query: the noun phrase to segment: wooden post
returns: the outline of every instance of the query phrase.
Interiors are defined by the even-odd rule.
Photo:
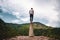
[[[34,22],[30,21],[29,33],[30,38],[31,37],[34,36],[33,29],[33,23]]]

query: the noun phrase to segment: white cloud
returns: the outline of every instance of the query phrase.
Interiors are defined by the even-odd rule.
[[[35,19],[38,18],[37,20],[44,18],[48,20],[48,23],[45,24],[51,26],[55,27],[57,24],[56,22],[58,21],[58,12],[54,9],[57,8],[53,5],[49,5],[49,4],[45,6],[41,6],[41,8],[38,4],[37,8],[35,5]]]
[[[56,9],[58,13],[58,21],[57,26],[60,27],[60,0],[55,1],[57,2],[56,7]]]
[[[20,22],[20,23],[26,23],[26,22],[29,22],[29,17],[21,17],[22,14],[19,13],[19,12],[13,12],[12,15],[16,16],[17,19],[14,20],[12,20],[12,23],[19,23]],[[23,15],[24,15],[24,14]]]
[[[17,20],[13,20],[10,22],[15,23],[19,23],[19,20],[15,19]]]
[[[12,15],[16,16],[19,20],[20,18],[20,13],[18,12],[13,12]]]
[[[58,12],[55,11],[56,6],[55,8],[56,3],[56,0],[51,1],[53,0],[49,1],[46,0],[45,2],[44,0],[43,1],[38,3],[38,1],[36,0],[9,0],[7,1],[8,5],[7,6],[12,9],[14,9],[14,11],[12,11],[12,15],[16,16],[17,20],[12,21],[16,23],[23,22],[21,23],[28,22],[29,22],[29,11],[32,6],[34,10],[35,15],[34,13],[34,19],[38,18],[37,19],[36,21],[39,20],[40,22],[40,19],[46,18],[48,20],[48,24],[47,22],[46,25],[55,26],[56,26],[57,23],[56,23],[58,20]],[[38,5],[37,6],[37,4],[38,4]],[[19,22],[19,20],[20,20],[20,21]],[[40,1],[41,1],[41,0],[40,0]]]
[[[25,22],[29,21],[29,17],[25,17],[27,18],[21,18],[22,21]]]
[[[3,18],[2,14],[1,16],[0,14],[0,18]]]

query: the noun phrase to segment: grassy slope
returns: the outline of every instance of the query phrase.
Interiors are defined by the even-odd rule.
[[[49,27],[43,24],[38,22],[34,22],[33,24],[33,28],[36,29],[52,29],[52,27]],[[29,28],[30,24],[28,23],[22,24],[18,24],[6,23],[7,26],[10,26],[15,28],[19,28],[24,27]]]
[[[34,33],[36,36],[40,36],[43,35],[43,36],[49,36],[50,37],[60,38],[60,28],[52,28],[52,27],[49,27],[41,23],[38,22],[35,22],[33,24]],[[14,36],[14,33],[15,35],[25,35],[25,36],[29,34],[29,23],[26,23],[26,24],[12,24],[12,23],[5,23],[5,22],[3,22],[1,19],[0,22],[2,22],[0,23],[1,27],[3,26],[3,27],[5,26],[4,24],[6,24],[7,27],[8,27],[8,31],[7,31],[8,33],[6,34],[4,34],[8,36],[9,37],[9,36]],[[15,34],[15,32],[17,32],[17,34]],[[8,36],[8,34],[11,34]],[[2,31],[3,32],[3,30]],[[2,24],[1,23],[2,23]],[[4,24],[3,23],[4,23]],[[3,25],[4,25],[4,26]],[[6,29],[7,29],[7,28]],[[13,30],[14,30],[14,31]],[[16,30],[16,31],[15,30]],[[15,31],[15,32],[14,31]]]

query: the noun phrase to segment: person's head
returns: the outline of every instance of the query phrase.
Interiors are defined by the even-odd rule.
[[[31,9],[33,9],[32,7]]]

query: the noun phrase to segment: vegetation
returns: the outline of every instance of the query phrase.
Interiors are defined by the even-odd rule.
[[[59,33],[60,29],[60,28],[55,28],[53,29],[35,29],[34,32],[36,36],[47,36],[53,38],[60,39],[60,31]]]
[[[12,37],[20,35],[21,36],[28,36],[29,32],[29,23],[23,24],[18,24],[6,23],[2,20],[0,18],[0,40],[3,39]],[[55,28],[49,27],[43,24],[38,22],[34,22],[33,25],[34,32],[35,36],[48,36],[48,37],[60,39],[60,28]]]
[[[8,38],[18,35],[18,31],[17,33],[16,29],[12,28],[14,27],[7,26],[5,22],[0,19],[0,40],[5,39],[3,38]]]

